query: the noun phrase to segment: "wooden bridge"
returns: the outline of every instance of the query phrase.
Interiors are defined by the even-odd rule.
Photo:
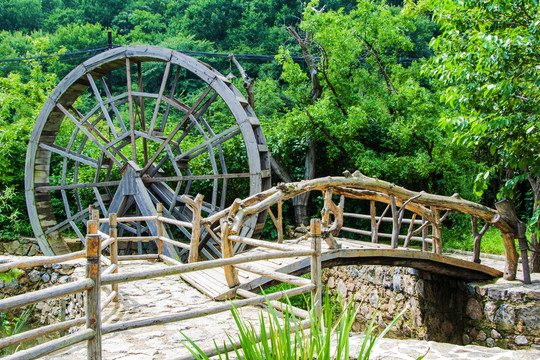
[[[504,273],[490,267],[444,255],[412,249],[393,249],[390,245],[369,243],[346,239],[336,239],[341,245],[341,249],[332,249],[323,242],[322,247],[321,263],[323,268],[344,265],[381,265],[404,266],[468,281],[481,280],[502,277]],[[255,261],[247,265],[237,265],[239,285],[232,289],[228,286],[225,274],[222,269],[214,268],[181,275],[182,279],[216,301],[229,298],[235,295],[237,289],[256,292],[275,284],[277,280],[273,278],[271,274],[280,273],[299,276],[310,272],[310,258],[306,256],[296,256],[296,257]],[[309,250],[311,245],[308,239],[296,241],[285,241],[282,248],[291,250],[298,249]],[[271,248],[257,247],[237,256],[249,257],[271,251]]]

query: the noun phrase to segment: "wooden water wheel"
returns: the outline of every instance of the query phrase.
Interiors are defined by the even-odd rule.
[[[182,194],[204,194],[203,216],[208,216],[227,206],[237,197],[244,197],[270,188],[270,165],[268,149],[259,121],[247,101],[228,79],[206,64],[174,50],[147,46],[131,46],[112,49],[87,60],[68,74],[51,93],[38,116],[27,151],[25,175],[26,201],[33,230],[43,252],[48,255],[69,252],[65,237],[85,239],[85,224],[91,204],[103,214],[116,213],[120,216],[156,214],[155,206],[159,202],[163,204],[165,215],[186,221],[192,220],[190,210],[180,198]],[[155,227],[127,223],[118,230],[131,235],[153,234]],[[252,221],[245,232],[259,232],[264,224],[264,215]],[[188,237],[187,230],[180,227],[166,229],[172,237]],[[203,251],[210,257],[218,256],[209,239]]]

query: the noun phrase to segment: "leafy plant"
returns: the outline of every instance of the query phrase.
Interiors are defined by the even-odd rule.
[[[332,311],[328,294],[326,294],[320,318],[311,310],[309,331],[300,326],[298,319],[290,312],[285,312],[281,323],[275,310],[267,300],[269,311],[267,320],[261,311],[258,332],[251,322],[242,320],[237,308],[233,306],[231,311],[239,332],[239,341],[241,350],[235,346],[231,336],[227,335],[232,349],[238,358],[243,358],[253,360],[263,359],[268,360],[293,359],[301,360],[324,359],[349,359],[350,352],[349,343],[349,334],[358,311],[351,302],[334,323],[334,316]],[[376,334],[377,325],[375,324],[376,314],[372,318],[367,330],[357,358],[362,360],[369,359],[372,350],[377,341],[384,337],[406,310],[405,308],[380,334]],[[191,339],[181,332],[187,341],[184,345],[197,360],[209,359],[202,349],[194,343]],[[230,359],[227,352],[222,353],[215,342],[214,343],[220,359]],[[332,348],[332,341],[336,337],[336,348]],[[289,300],[287,299],[288,306],[291,307]],[[418,358],[423,359],[425,355]]]
[[[23,311],[19,317],[13,317],[13,319],[9,319],[9,317],[7,313],[0,312],[0,334],[2,338],[15,335],[21,332],[21,331],[27,323],[28,319],[34,310],[36,304],[34,304]],[[13,346],[2,349],[0,349],[0,355],[4,355],[16,352],[19,349],[20,345],[15,348]],[[0,276],[4,274],[3,272]]]

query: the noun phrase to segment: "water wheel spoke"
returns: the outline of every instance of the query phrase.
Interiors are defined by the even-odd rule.
[[[114,101],[110,101],[114,98],[113,97],[108,86],[107,85],[105,80],[104,77],[101,77],[100,81],[107,97],[107,102],[105,103],[109,104],[117,119],[123,133],[127,133],[127,128],[126,128],[120,113]]]
[[[113,137],[115,138],[118,136],[113,122],[111,118],[108,110],[106,106],[103,101],[103,100],[91,73],[87,73],[87,77],[90,83],[90,85],[95,96],[101,109],[102,113],[106,120],[108,124]]]
[[[160,146],[150,160],[142,170],[141,174],[145,174],[156,159],[157,159],[166,146],[174,137],[193,112],[198,108],[201,103],[206,97],[213,89],[211,86],[208,86],[198,98],[194,104],[184,116],[180,122],[174,129],[166,139]]]

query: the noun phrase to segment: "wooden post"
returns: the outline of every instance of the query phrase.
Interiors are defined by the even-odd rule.
[[[94,336],[88,340],[87,349],[87,358],[90,360],[99,360],[102,358],[101,335],[101,301],[100,296],[101,276],[100,272],[101,236],[97,235],[99,223],[93,219],[88,222],[88,232],[86,238],[87,264],[86,267],[86,277],[94,281],[94,285],[91,289],[87,290],[86,303],[86,327],[94,331]]]
[[[195,197],[193,205],[191,203],[193,216],[192,217],[192,230],[190,246],[189,256],[188,263],[198,262],[199,245],[201,228],[201,216],[202,202],[204,198],[203,194],[199,194]]]
[[[521,254],[523,274],[524,278],[524,284],[531,284],[530,271],[529,266],[528,255],[527,250],[528,252],[528,245],[526,237],[526,228],[523,222],[519,221],[517,225],[518,229],[518,243]]]
[[[163,223],[161,219],[159,218],[163,216],[163,204],[161,203],[157,203],[156,206],[157,216],[158,218],[156,222],[157,224],[157,238],[158,236],[157,245],[157,250],[158,256],[164,255],[163,254],[163,242],[160,237],[163,237]]]
[[[277,242],[280,243],[284,242],[283,241],[283,212],[282,205],[283,207],[282,200],[279,200],[277,205],[278,209],[278,229],[277,227],[278,237]]]
[[[425,226],[422,230],[422,251],[429,251],[429,245],[426,240],[428,233],[428,226]],[[427,221],[423,216],[422,218],[422,226],[424,226],[427,222]]]
[[[115,240],[111,243],[110,248],[111,263],[116,265],[116,267],[113,271],[113,273],[118,273],[118,265],[119,267],[118,258],[118,243],[117,218],[117,214],[109,214],[109,236]],[[112,291],[116,291],[116,295],[113,299],[114,302],[118,301],[118,296],[119,284],[112,284]]]
[[[391,201],[392,223],[392,233],[391,244],[392,248],[397,248],[398,246],[400,228],[399,217],[399,213],[397,208],[395,196],[391,194]]]
[[[312,291],[311,297],[312,301],[312,307],[316,315],[316,321],[320,318],[322,311],[322,280],[321,267],[322,269],[321,260],[321,223],[320,219],[311,219],[310,230],[311,246],[315,253],[311,258],[311,280],[315,287]]]
[[[372,231],[371,235],[371,239],[372,243],[377,243],[378,241],[378,229],[376,217],[376,204],[374,200],[372,200],[371,202],[370,200],[370,205],[371,225],[371,231]]]
[[[230,226],[226,219],[222,218],[221,220],[222,252],[223,259],[233,257],[234,253],[233,244],[229,238]],[[231,265],[225,265],[224,268],[225,275],[228,286],[232,288],[239,285],[238,273],[236,269]]]
[[[518,259],[519,256],[516,250],[514,241],[515,237],[514,233],[505,233],[501,233],[503,239],[503,243],[505,248],[506,261],[503,279],[508,280],[515,280],[517,271]]]
[[[404,247],[407,248],[409,246],[410,240],[412,236],[413,230],[415,223],[417,215],[416,213],[413,213],[411,220],[411,222],[409,226],[406,238],[404,243]]]
[[[432,207],[431,206],[431,210],[434,215],[434,223],[432,223],[433,231],[433,252],[437,254],[442,254],[441,230],[440,217],[440,213],[438,208]]]

